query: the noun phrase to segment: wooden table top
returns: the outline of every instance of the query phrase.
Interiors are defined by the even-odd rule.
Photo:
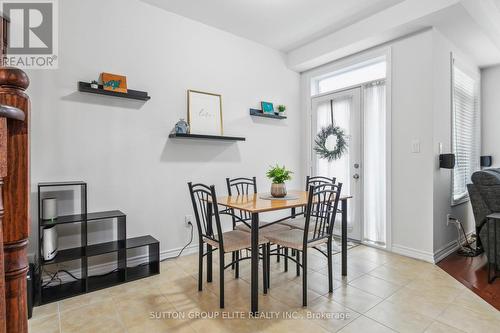
[[[258,213],[274,211],[291,208],[305,206],[308,200],[308,191],[288,191],[288,195],[299,198],[291,200],[263,199],[259,197],[266,194],[261,193],[245,195],[217,197],[218,204],[223,206],[253,213]],[[341,200],[353,198],[352,196],[346,195],[341,195]]]

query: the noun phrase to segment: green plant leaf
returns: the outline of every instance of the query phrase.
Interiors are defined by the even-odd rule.
[[[284,183],[284,182],[292,179],[291,174],[293,174],[294,173],[289,170],[287,170],[285,166],[281,167],[277,164],[273,168],[272,165],[265,175],[270,179],[271,179],[274,184],[280,184]]]

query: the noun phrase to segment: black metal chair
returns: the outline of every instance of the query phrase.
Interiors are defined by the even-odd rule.
[[[328,178],[329,177],[317,176],[310,177],[312,176],[306,176],[306,190],[308,190],[311,185],[314,186],[325,184],[335,184],[336,182],[336,177]]]
[[[282,225],[286,225],[294,229],[298,229],[303,230],[305,226],[305,218],[303,217],[295,218],[304,215],[304,208],[300,208],[301,211],[297,213],[296,208],[292,208],[292,218],[285,221],[281,222]],[[327,184],[336,184],[336,178],[334,177],[330,178],[321,176],[306,176],[306,190],[307,192],[310,186],[315,186]],[[292,248],[291,254],[296,258],[296,262],[300,262],[300,258],[298,253]],[[296,267],[297,276],[301,275],[300,274],[300,270],[298,264]],[[288,255],[287,250],[285,248],[285,255]],[[285,258],[285,263],[287,260]]]
[[[238,195],[242,195],[257,194],[257,188],[256,177],[248,178],[241,177],[232,179],[226,177],[227,190],[229,196]],[[244,211],[240,211],[236,212],[231,208],[233,226],[233,230],[238,230],[250,233],[251,231],[251,214]],[[268,233],[288,230],[292,229],[288,226],[273,222],[268,222],[260,221],[259,234],[264,237]],[[236,277],[239,277],[239,266],[237,262],[234,266],[236,270]],[[233,254],[233,261],[235,261],[240,255],[239,251]],[[271,251],[269,243],[268,245],[268,251]],[[280,251],[279,246],[276,251]],[[279,255],[277,259],[279,262]]]
[[[224,253],[231,253],[250,248],[251,244],[250,234],[239,230],[233,230],[223,233],[221,228],[220,215],[218,209],[215,187],[202,184],[193,184],[190,182],[188,184],[198,231],[199,241],[199,265],[198,290],[202,292],[203,276],[203,257],[207,255],[207,282],[212,282],[212,252],[218,249],[219,253],[220,304],[220,308],[224,308],[224,273],[225,269],[242,260],[250,259],[250,257],[240,258],[226,265]],[[259,237],[259,243],[262,247],[263,259],[264,267],[267,267],[267,245],[268,241],[263,237]],[[264,293],[267,293],[267,269],[263,269],[263,281]],[[205,242],[207,249],[205,254],[204,248]],[[213,223],[215,219],[215,231]]]
[[[312,186],[316,186],[326,184],[336,184],[336,178],[334,177],[330,178],[321,176],[306,176],[306,192]],[[299,216],[304,214],[304,210],[303,207],[301,212],[297,213],[295,207],[292,210],[292,219],[281,222],[281,224],[286,225],[292,228],[297,229],[304,229],[304,219],[295,219],[295,217]]]
[[[271,233],[265,236],[271,242],[277,244],[287,249],[289,248],[294,250],[298,253],[295,260],[292,255],[288,259],[295,261],[298,267],[302,268],[303,290],[303,306],[307,306],[307,252],[309,248],[313,248],[317,250],[327,257],[328,269],[329,293],[333,292],[333,279],[332,246],[333,229],[338,208],[342,186],[341,182],[337,185],[331,184],[325,184],[309,187],[308,201],[305,212],[305,227],[303,230],[297,229],[281,232]],[[327,247],[326,253],[317,246],[320,245],[326,243]],[[300,251],[302,254],[302,263],[299,262],[299,255]],[[279,253],[275,255],[283,255]]]

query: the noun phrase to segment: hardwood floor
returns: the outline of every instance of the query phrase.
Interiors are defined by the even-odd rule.
[[[458,254],[454,253],[438,263],[438,266],[463,284],[497,309],[500,310],[500,279],[497,278],[493,283],[489,284],[487,281],[487,275],[486,258],[484,254],[477,257],[471,258],[459,256]]]

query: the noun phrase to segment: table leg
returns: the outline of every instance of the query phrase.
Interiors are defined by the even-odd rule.
[[[342,217],[341,222],[341,252],[342,260],[341,258],[342,266],[342,276],[347,276],[347,199],[342,199],[341,202]]]
[[[259,252],[258,240],[259,238],[259,217],[258,213],[252,213],[251,232],[251,295],[251,312],[255,315],[258,311],[258,274]]]

